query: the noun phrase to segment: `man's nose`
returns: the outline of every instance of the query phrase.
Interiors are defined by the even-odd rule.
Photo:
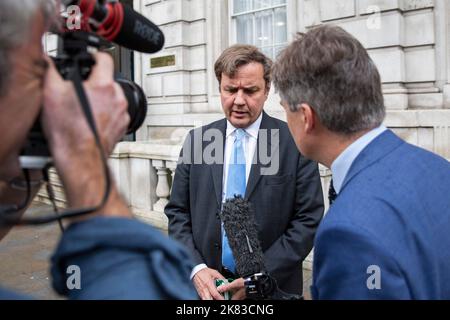
[[[240,106],[245,105],[245,102],[243,90],[238,90],[238,92],[236,94],[235,101],[234,99],[234,104]]]

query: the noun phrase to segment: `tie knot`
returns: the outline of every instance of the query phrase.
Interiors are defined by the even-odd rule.
[[[235,133],[236,141],[241,141],[242,139],[245,135],[246,134],[244,129],[238,128],[240,129],[236,129]]]

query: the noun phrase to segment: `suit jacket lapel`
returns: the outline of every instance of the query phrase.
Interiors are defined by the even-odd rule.
[[[215,163],[209,166],[210,167],[213,180],[214,188],[217,201],[219,207],[221,206],[222,200],[223,175],[223,158],[220,164]],[[223,149],[221,150],[225,150],[225,144],[226,138],[225,140],[226,130],[226,119],[223,119],[223,120],[219,122],[217,127],[214,128],[217,129],[221,131],[223,135]]]
[[[359,173],[363,170],[379,160],[391,152],[399,146],[405,142],[399,138],[390,130],[387,130],[377,137],[367,146],[363,150],[356,158],[350,168],[345,178],[341,188],[341,193],[347,184]]]
[[[263,111],[263,116],[260,127],[259,131],[257,144],[254,155],[253,162],[246,188],[245,199],[248,200],[258,184],[261,178],[261,172],[262,166],[261,162],[259,158],[259,148],[260,144],[259,137],[261,130],[267,130],[267,150],[271,150],[271,138],[270,129],[275,129],[270,117]],[[274,155],[272,154],[269,156],[271,157]]]

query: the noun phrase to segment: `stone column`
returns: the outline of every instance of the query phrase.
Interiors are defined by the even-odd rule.
[[[229,43],[229,26],[228,1],[206,1],[206,15],[207,63],[206,69],[207,71],[207,80],[208,84],[207,88],[209,107],[208,106],[209,111],[221,112],[221,107],[219,91],[219,85],[214,72],[214,63],[224,49],[228,47]]]
[[[153,160],[152,165],[157,169],[158,183],[157,181],[156,193],[158,200],[153,206],[153,210],[159,212],[164,212],[164,209],[168,202],[168,198],[170,194],[170,191],[168,179],[168,171],[165,165],[165,161],[161,160]]]
[[[171,176],[170,183],[170,192],[171,194],[174,178],[177,165],[177,162],[175,161],[166,161],[166,166],[170,171]]]

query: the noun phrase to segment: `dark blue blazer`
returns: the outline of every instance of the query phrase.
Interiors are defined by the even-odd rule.
[[[441,157],[405,142],[397,137],[392,131],[388,130],[376,138],[358,155],[345,178],[340,194],[321,224],[315,239],[315,248],[312,293],[314,299],[450,299],[450,163]]]

